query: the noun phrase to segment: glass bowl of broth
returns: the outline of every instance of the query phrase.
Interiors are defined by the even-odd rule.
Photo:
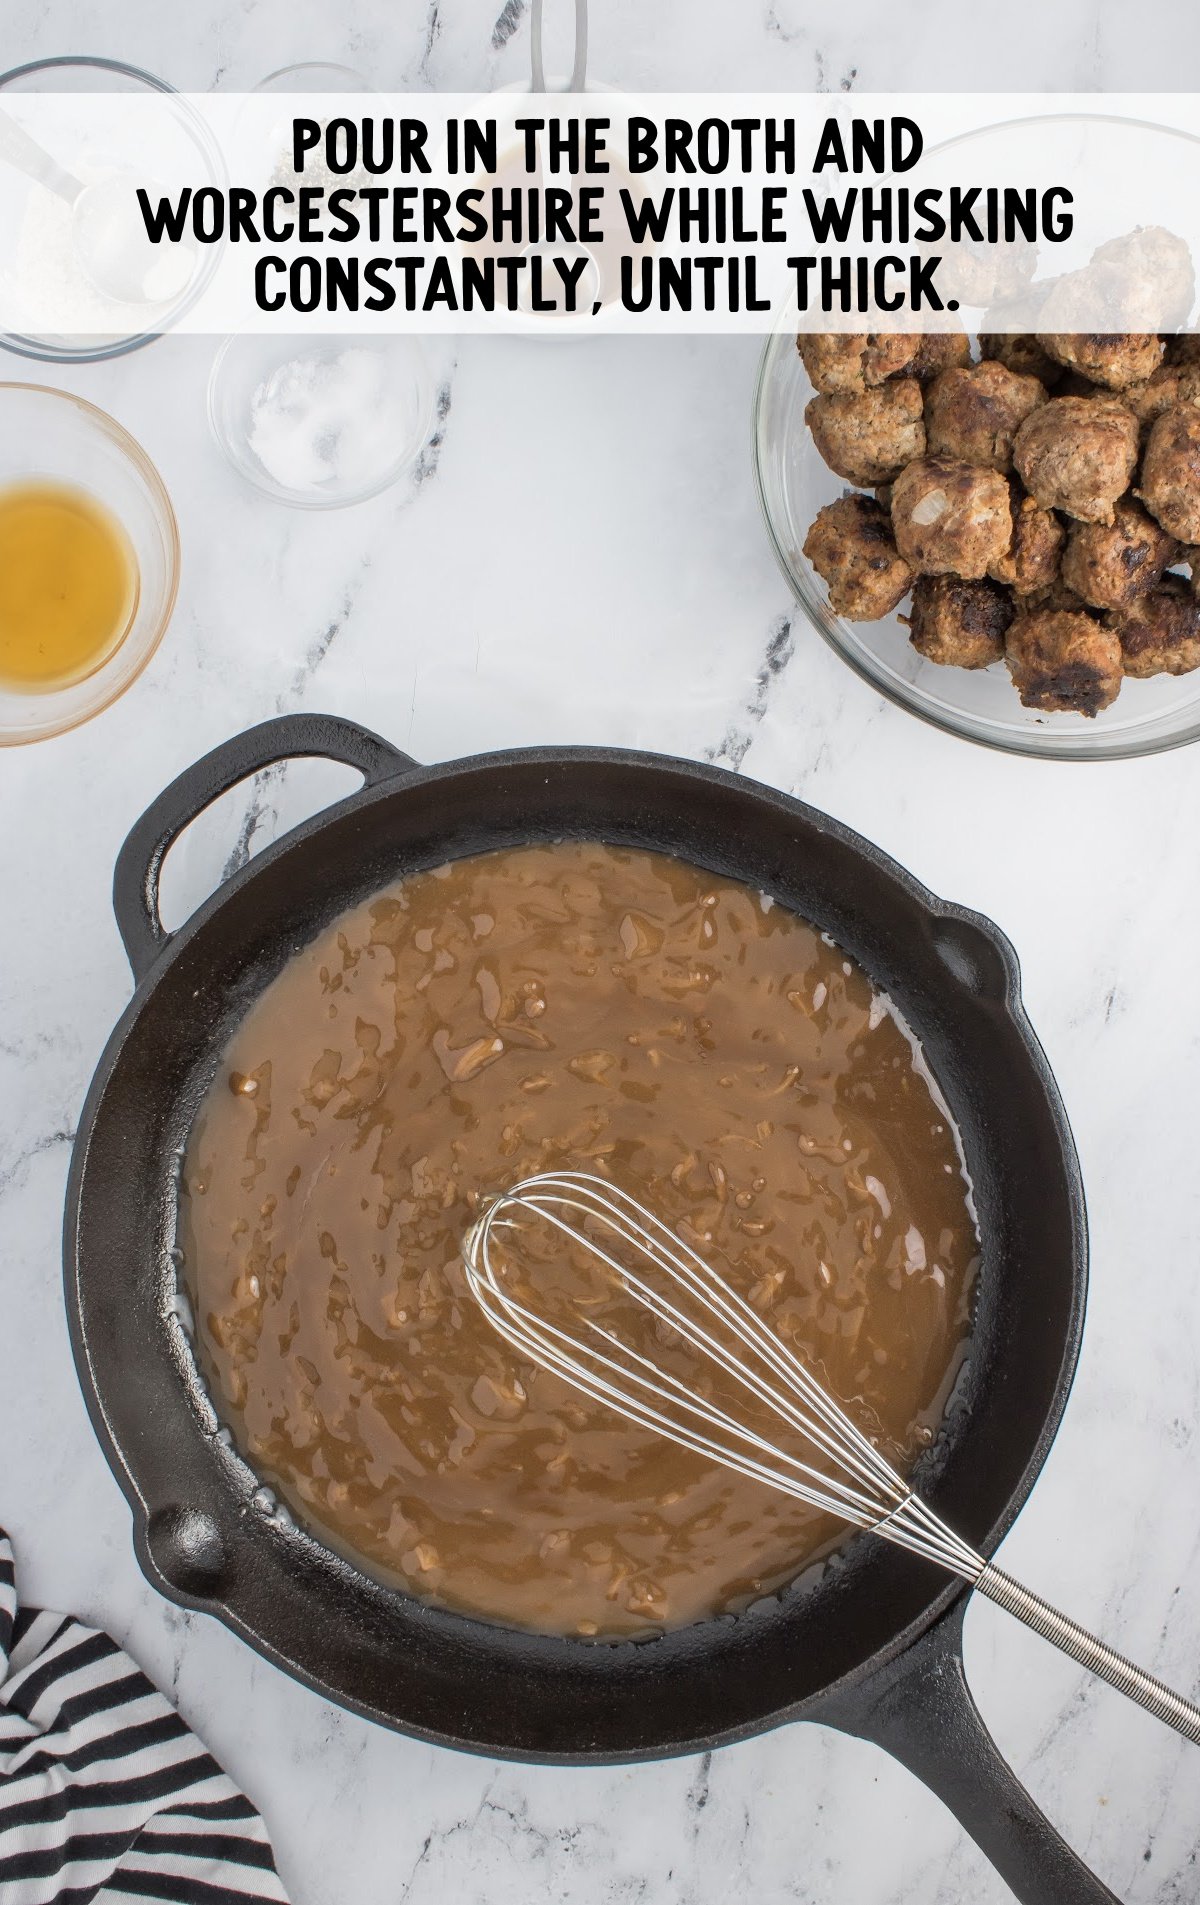
[[[85,400],[47,387],[0,383],[0,745],[40,740],[75,727],[115,702],[145,668],[165,632],[177,596],[180,544],[173,507],[158,472],[136,441],[111,417]]]

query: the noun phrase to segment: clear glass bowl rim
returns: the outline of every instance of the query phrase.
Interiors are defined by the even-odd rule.
[[[8,391],[59,400],[75,409],[112,439],[146,484],[166,545],[167,582],[155,629],[131,674],[114,679],[100,697],[72,716],[17,730],[0,727],[0,747],[25,745],[74,730],[112,706],[139,678],[159,648],[171,620],[178,595],[181,560],[181,545],[177,519],[172,501],[156,465],[139,443],[115,417],[89,400],[52,386],[0,379],[0,408]],[[101,669],[93,679],[99,681]]]
[[[436,398],[435,381],[419,335],[403,333],[380,334],[379,343],[408,343],[421,361],[421,415],[411,448],[381,475],[345,496],[292,490],[263,471],[261,475],[236,452],[221,414],[219,397],[223,377],[227,375],[229,362],[239,344],[269,343],[272,338],[256,333],[232,333],[223,339],[213,359],[206,387],[206,409],[211,438],[231,469],[257,493],[285,507],[324,512],[358,506],[387,492],[419,459],[434,423]],[[347,341],[344,335],[326,333],[309,336],[302,334],[294,340],[299,345]]]
[[[162,333],[146,330],[95,348],[57,350],[35,338],[28,338],[16,333],[0,332],[0,347],[14,355],[38,362],[65,366],[109,361],[141,348],[154,341]],[[0,95],[13,82],[29,75],[64,68],[84,68],[117,74],[136,81],[154,91],[175,96],[179,90],[168,82],[129,63],[105,56],[64,54],[27,62],[0,72]],[[215,269],[217,260],[215,247],[180,310],[197,298]],[[214,147],[209,154],[216,162],[215,176],[223,178],[223,168]],[[201,143],[208,143],[206,133]]]

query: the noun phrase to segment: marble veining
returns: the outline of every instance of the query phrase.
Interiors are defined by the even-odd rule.
[[[125,702],[72,736],[0,757],[0,1448],[0,1516],[17,1541],[22,1592],[107,1625],[170,1694],[266,1812],[296,1905],[519,1905],[720,1905],[731,1896],[818,1905],[999,1905],[1009,1894],[933,1797],[873,1747],[810,1727],[788,1728],[707,1757],[632,1769],[548,1770],[453,1755],[375,1729],[288,1681],[210,1619],[175,1610],[147,1587],[131,1555],[128,1513],[92,1436],[74,1378],[60,1294],[59,1227],[70,1143],[86,1083],[130,985],[108,901],[113,857],[130,823],[170,777],[235,729],[293,707],[348,713],[423,760],[550,740],[652,747],[722,763],[803,796],[879,842],[937,891],[996,917],[1019,949],[1029,1010],[1060,1080],[1082,1155],[1094,1244],[1089,1321],[1078,1381],[1048,1465],[1002,1554],[1011,1570],[1184,1690],[1196,1691],[1200,1640],[1200,1267],[1196,829],[1200,751],[1093,768],[1007,760],[923,728],[851,675],[792,608],[758,519],[747,453],[754,341],[464,341],[440,364],[436,429],[410,481],[367,505],[327,516],[294,514],[249,492],[221,460],[203,420],[210,342],[169,338],[130,358],[65,375],[8,360],[1,374],[64,384],[110,409],[145,443],[177,500],[185,551],[180,608],[159,657]],[[596,77],[646,88],[1171,87],[1187,85],[1200,56],[1200,11],[1166,0],[1129,10],[1114,0],[1013,1],[1000,18],[949,5],[819,0],[593,0],[591,69]],[[137,0],[5,0],[4,63],[68,52],[109,52],[187,87],[238,89],[299,58],[346,62],[383,87],[490,88],[528,72],[527,0],[344,1],[204,0],[186,10]],[[1136,1905],[1188,1905],[1200,1895],[1200,1756],[985,1604],[966,1619],[967,1672],[995,1737],[1052,1818],[1120,1896]],[[298,764],[230,794],[172,855],[164,893],[175,921],[268,839],[354,782],[346,771]],[[550,1],[548,65],[569,57],[570,7]]]

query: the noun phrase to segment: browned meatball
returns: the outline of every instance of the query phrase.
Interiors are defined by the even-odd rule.
[[[863,357],[864,378],[868,386],[873,386],[893,377],[911,372],[918,356],[922,341],[918,334],[904,333],[884,333],[869,335]]]
[[[798,353],[816,392],[830,394],[845,391],[862,391],[865,387],[862,359],[867,342],[866,334],[844,334],[800,333],[796,340]]]
[[[1145,226],[1103,243],[1094,250],[1087,274],[1097,280],[1113,311],[1120,311],[1135,330],[1144,333],[1153,327],[1168,331],[1185,323],[1195,301],[1195,278],[1189,242],[1161,226]]]
[[[1122,675],[1122,649],[1117,634],[1085,611],[1031,605],[1018,613],[1007,632],[1006,659],[1021,700],[1028,707],[1055,712],[1078,712],[1091,717],[1111,704],[1120,690]]]
[[[1099,609],[1122,610],[1155,586],[1178,555],[1178,545],[1131,496],[1117,501],[1112,525],[1073,522],[1061,571],[1063,581],[1086,602]]]
[[[1112,625],[1120,640],[1125,675],[1144,678],[1163,673],[1177,676],[1200,668],[1200,603],[1182,578],[1167,575],[1161,586],[1146,594],[1121,614],[1112,618]]]
[[[1013,438],[1024,419],[1046,401],[1046,391],[1037,378],[1016,374],[997,362],[987,361],[977,366],[944,370],[928,386],[925,397],[926,452],[931,455],[943,455],[1001,471],[1011,470]]]
[[[1166,339],[1165,360],[1168,365],[1191,365],[1200,364],[1200,333],[1186,332]]]
[[[804,413],[818,451],[830,469],[858,487],[868,488],[891,481],[904,465],[923,454],[925,443],[921,387],[915,380],[906,378],[861,392],[814,396]]]
[[[927,381],[944,370],[955,367],[965,367],[971,363],[970,340],[964,332],[925,333],[916,339],[918,347],[912,365],[912,374],[923,381]]]
[[[1133,386],[1122,393],[1122,402],[1132,410],[1145,434],[1163,412],[1182,404],[1200,404],[1200,365],[1164,364],[1144,383]]]
[[[1041,508],[1032,497],[1025,496],[1015,481],[1009,485],[1013,535],[1009,548],[987,571],[991,577],[1022,595],[1050,587],[1058,578],[1062,553],[1066,540],[1066,531],[1055,511]]]
[[[1036,333],[1013,333],[982,334],[979,340],[983,359],[997,361],[1016,374],[1036,377],[1047,388],[1054,386],[1063,375],[1063,367],[1044,350]]]
[[[910,369],[921,341],[919,336],[911,334],[802,334],[797,337],[797,349],[812,384],[819,393],[862,392]]]
[[[1004,635],[1015,613],[1008,591],[987,580],[968,580],[948,575],[919,576],[914,586],[911,615],[908,619],[912,646],[932,662],[970,669],[984,668],[1002,659],[1005,651]]]
[[[906,594],[913,580],[908,564],[898,555],[887,513],[878,503],[865,496],[848,494],[821,509],[806,537],[803,553],[828,586],[830,608],[850,620],[877,620],[889,614]]]
[[[1164,413],[1155,421],[1148,437],[1143,462],[1139,493],[1147,508],[1168,533],[1184,544],[1200,544],[1200,408],[1187,403]]]
[[[1081,520],[1112,523],[1114,501],[1128,488],[1138,454],[1138,424],[1132,413],[1112,397],[1067,397],[1054,397],[1034,411],[1019,428],[1014,443],[1014,464],[1025,486],[1043,508],[1058,508]]]
[[[1041,334],[1040,341],[1047,352],[1067,368],[1076,370],[1093,382],[1113,390],[1121,390],[1148,379],[1162,362],[1164,347],[1162,339],[1154,334],[1048,334]]]
[[[926,574],[953,574],[969,579],[981,579],[1008,548],[1012,529],[1008,484],[1000,474],[943,457],[914,460],[897,478],[893,487],[892,518],[898,549],[913,569]]]

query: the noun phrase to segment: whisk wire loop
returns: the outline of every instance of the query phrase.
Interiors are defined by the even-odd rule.
[[[722,1368],[784,1421],[833,1453],[837,1450],[835,1440],[822,1427],[807,1421],[788,1398],[779,1394],[753,1370],[740,1362],[725,1345],[592,1240],[592,1247],[597,1258],[619,1277],[625,1289],[640,1300],[648,1311]],[[611,1332],[605,1330],[588,1315],[581,1319],[589,1330],[620,1350],[637,1367],[629,1372],[633,1379],[662,1395],[665,1382],[682,1408],[701,1417],[717,1418],[735,1439],[745,1440],[806,1473],[816,1474],[808,1465],[798,1463],[716,1407],[698,1404],[688,1386],[638,1353]],[[550,1222],[572,1234],[551,1211],[543,1211]],[[718,1315],[720,1311],[701,1290],[700,1299]]]
[[[464,1240],[463,1260],[470,1289],[494,1329],[517,1353],[643,1429],[882,1538],[958,1576],[1192,1741],[1200,1745],[1200,1710],[997,1569],[951,1529],[909,1485],[827,1391],[787,1341],[682,1238],[621,1188],[586,1172],[551,1172],[527,1179],[488,1204]],[[552,1320],[512,1285],[499,1245],[539,1222],[606,1273],[598,1299],[566,1298],[567,1322]],[[690,1384],[591,1312],[620,1293],[698,1354],[702,1374]],[[786,1449],[706,1392],[705,1363],[717,1369],[808,1445],[814,1461]]]
[[[973,1582],[984,1561],[940,1523],[751,1304],[722,1280],[689,1244],[617,1186],[584,1173],[547,1173],[517,1186],[483,1212],[463,1253],[471,1286],[493,1325],[517,1349],[608,1406],[693,1451],[869,1531],[886,1522],[888,1538]],[[523,1304],[509,1286],[492,1244],[501,1235],[520,1231],[532,1218],[541,1219],[570,1244],[584,1249],[637,1304],[731,1378],[828,1461],[823,1468],[784,1450],[607,1329],[578,1304],[574,1333]],[[645,1263],[687,1300],[673,1300],[634,1265]],[[595,1234],[597,1225],[627,1252],[619,1257]]]

